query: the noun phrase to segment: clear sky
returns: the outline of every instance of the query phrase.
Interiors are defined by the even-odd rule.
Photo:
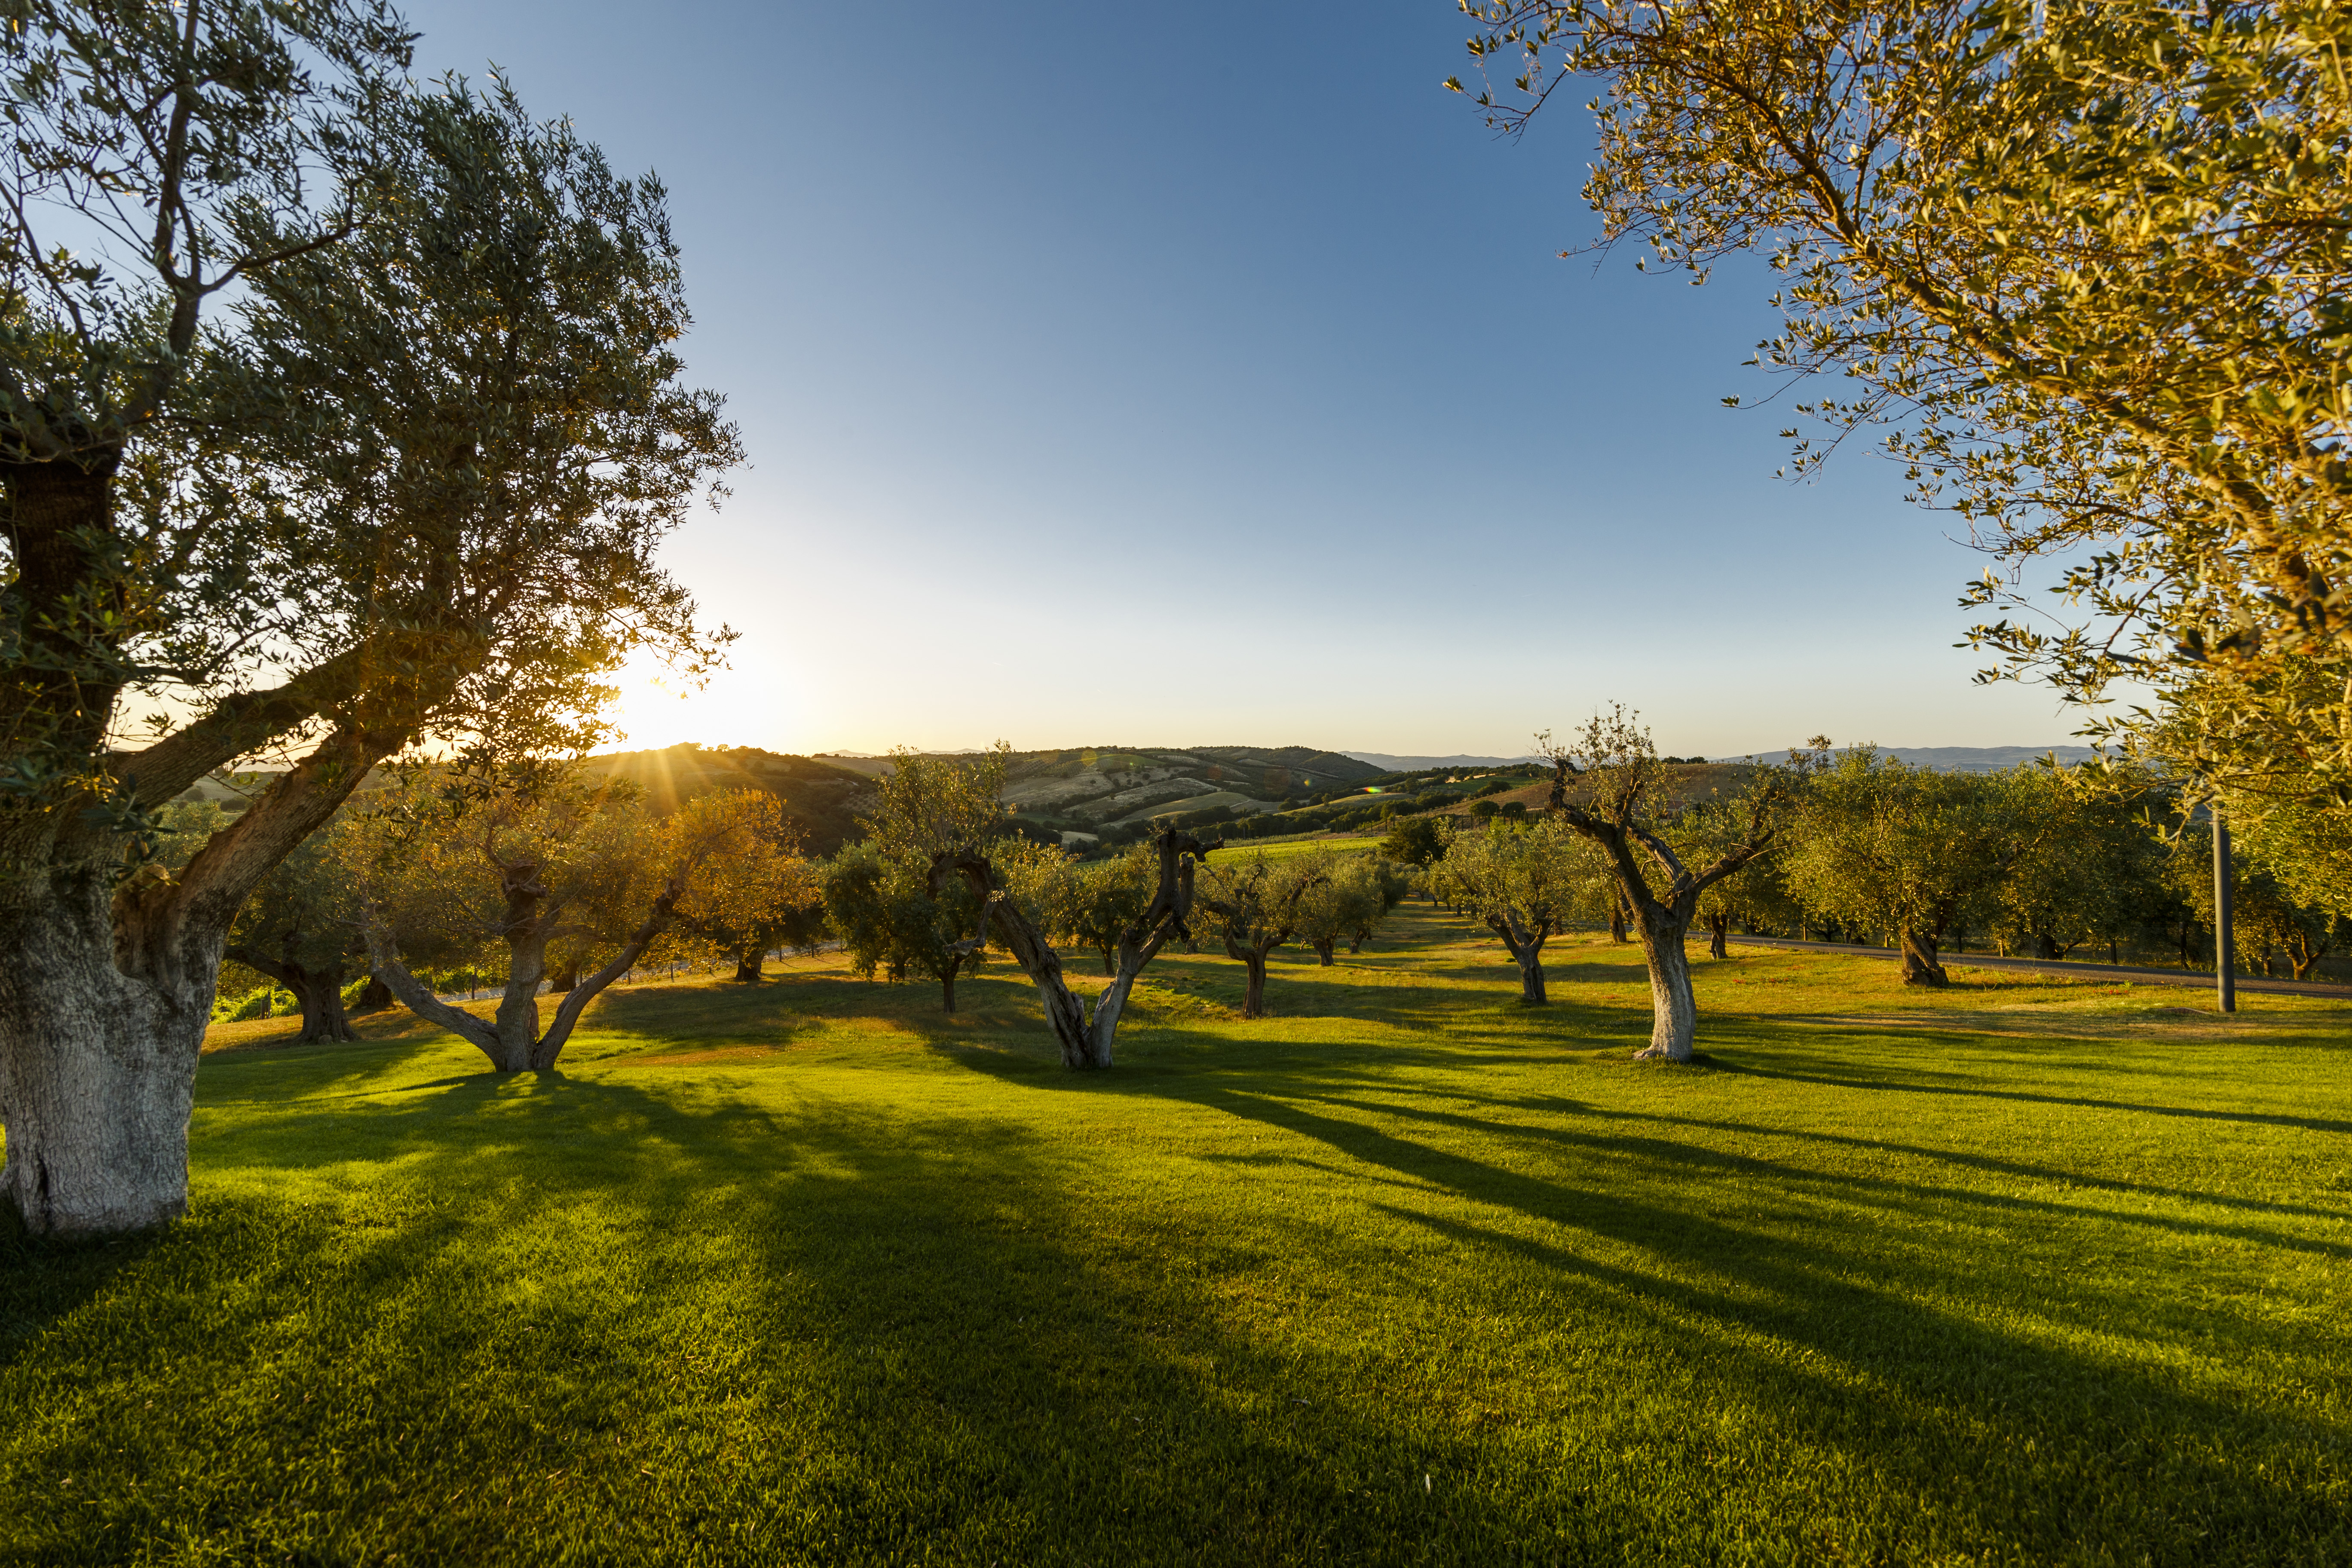
[[[1403,752],[1520,752],[1533,729],[1568,726],[1609,699],[1642,709],[1668,753],[1773,751],[1813,733],[1898,745],[2053,744],[2074,727],[2046,690],[1971,686],[1958,592],[1982,563],[1901,499],[1898,471],[1858,450],[1815,485],[1776,480],[1784,415],[1721,407],[1771,388],[1741,363],[1770,323],[1760,269],[1723,269],[1706,289],[1556,256],[1595,232],[1579,196],[1591,128],[1570,100],[1520,143],[1499,142],[1440,80],[1465,66],[1452,0],[1093,5],[1038,0],[855,5],[418,0],[421,72],[503,67],[535,113],[571,116],[625,169],[656,168],[668,184],[698,326],[687,349],[696,379],[726,393],[752,457],[724,509],[681,532],[667,559],[713,617],[742,631],[730,672],[684,701],[633,679],[624,715],[633,746],[688,740],[795,751],[1130,743],[1290,743]]]

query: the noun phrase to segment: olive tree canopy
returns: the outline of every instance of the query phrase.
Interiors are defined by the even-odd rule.
[[[0,1189],[36,1231],[110,1231],[155,1223],[184,1207],[185,1133],[194,1065],[228,924],[257,880],[334,812],[373,763],[418,741],[562,751],[595,736],[603,674],[641,647],[695,669],[717,651],[655,552],[739,452],[715,397],[682,388],[677,344],[689,322],[658,183],[621,178],[566,122],[535,123],[503,84],[396,88],[406,37],[385,10],[330,3],[235,8],[191,0],[179,6],[33,5],[5,51],[16,144],[0,362],[6,586],[0,606],[0,943],[20,956],[0,974],[0,1111],[8,1138]],[[282,760],[278,780],[170,875],[125,877],[147,857],[155,811],[199,777],[239,759]],[[123,218],[88,259],[63,263],[24,213]],[[200,311],[233,279],[237,304],[205,326]]]
[[[1518,128],[1570,80],[1594,79],[1601,157],[1584,191],[1611,239],[1646,243],[1655,262],[1703,276],[1723,256],[1755,247],[1781,273],[1785,329],[1760,347],[1766,368],[1850,378],[1799,409],[1826,420],[1832,435],[1880,426],[1930,504],[1954,506],[1996,563],[1969,596],[2007,612],[1971,634],[2000,658],[1988,676],[2041,674],[2085,700],[2123,677],[2154,685],[2160,701],[2132,730],[2186,699],[2227,720],[2159,736],[2204,776],[2259,778],[2278,765],[2352,773],[2352,474],[2343,452],[2351,409],[2352,7],[2250,0],[1890,0],[1809,5],[1766,0],[1469,0],[1477,64],[1509,63],[1479,98],[1495,124]],[[1800,441],[1800,471],[1837,443]]]

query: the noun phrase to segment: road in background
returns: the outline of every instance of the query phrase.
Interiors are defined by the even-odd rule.
[[[2213,973],[1973,954],[1941,954],[1939,960],[1945,966],[1997,969],[2060,976],[2084,976],[2139,984],[2159,984],[2211,990],[2215,983]],[[2272,979],[2241,974],[2235,978],[2238,990],[2352,1000],[2352,985]],[[1733,934],[1726,939],[1732,942],[1886,959],[1900,957],[1896,949]]]

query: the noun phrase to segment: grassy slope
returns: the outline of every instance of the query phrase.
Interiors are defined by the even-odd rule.
[[[765,987],[646,986],[601,1005],[560,1079],[489,1082],[468,1050],[422,1030],[361,1047],[231,1051],[206,1058],[194,1128],[195,1215],[162,1237],[87,1249],[0,1244],[0,1555],[15,1560],[1108,1562],[2344,1562],[2347,1528],[2347,1254],[2352,1251],[2352,1061],[2342,1005],[2261,996],[2230,1023],[2184,1011],[2175,991],[1998,979],[1922,997],[1874,961],[1770,952],[1701,967],[1707,1068],[1643,1069],[1626,1058],[1647,1031],[1644,985],[1626,950],[1589,943],[1559,951],[1553,1008],[1522,1012],[1500,952],[1418,906],[1399,948],[1332,970],[1278,964],[1266,1024],[1234,1019],[1237,965],[1163,957],[1112,1074],[1074,1079],[1049,1063],[1026,984],[992,969],[949,1021],[924,987],[875,987],[806,965]]]

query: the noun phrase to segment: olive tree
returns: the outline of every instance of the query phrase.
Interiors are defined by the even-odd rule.
[[[827,876],[825,895],[829,915],[864,973],[882,964],[895,980],[911,968],[940,981],[944,1011],[954,1012],[954,982],[962,969],[983,961],[986,931],[984,900],[963,884],[931,874],[940,858],[982,854],[1013,832],[1001,798],[1010,749],[1000,742],[992,751],[970,759],[923,755],[904,747],[893,750],[872,810],[860,819],[869,835],[863,848],[843,852]]]
[[[961,882],[931,886],[928,864],[889,858],[872,841],[845,846],[824,868],[821,891],[828,921],[842,941],[853,972],[870,979],[877,971],[894,983],[918,973],[940,982],[943,1012],[955,1013],[957,979],[968,969],[977,969],[985,959],[984,947],[965,945],[980,921],[980,902]]]
[[[1107,978],[1118,974],[1117,952],[1121,934],[1149,908],[1156,890],[1157,858],[1150,844],[1137,844],[1117,857],[1091,863],[1072,861],[1066,857],[1054,900],[1055,913],[1045,916],[1058,937],[1097,952]]]
[[[2052,561],[2066,626],[2052,634],[2015,612],[1974,629],[2006,674],[2043,674],[2080,699],[2123,677],[2155,687],[2154,717],[2183,697],[2231,721],[2189,725],[2174,757],[2233,787],[2282,772],[2351,773],[2352,474],[2344,462],[2352,364],[2345,353],[2352,184],[2343,8],[2229,0],[1885,0],[1873,5],[1651,4],[1644,0],[1469,0],[1479,65],[1507,58],[1512,84],[1479,94],[1496,124],[1520,126],[1570,79],[1594,79],[1601,156],[1584,190],[1610,239],[1647,240],[1657,261],[1703,276],[1719,257],[1756,247],[1783,276],[1784,330],[1762,346],[1763,364],[1796,374],[1842,372],[1853,392],[1800,405],[1840,433],[1874,425],[1888,430],[1928,504],[1954,506],[1996,560],[1975,595],[1989,606],[2036,605]],[[1800,470],[1837,444],[1801,443]]]
[[[1687,1062],[1693,1054],[1696,1017],[1685,939],[1706,889],[1772,849],[1786,794],[1780,775],[1765,773],[1750,786],[1741,804],[1744,819],[1738,839],[1718,848],[1709,846],[1710,858],[1687,866],[1663,832],[1662,766],[1639,716],[1613,704],[1607,714],[1595,713],[1569,742],[1556,743],[1549,731],[1537,736],[1537,750],[1554,764],[1548,807],[1560,822],[1597,846],[1606,857],[1612,880],[1642,942],[1653,996],[1653,1040],[1637,1057]]]
[[[276,392],[217,353],[206,322],[225,290],[253,288],[289,257],[341,240],[357,222],[350,180],[408,54],[396,17],[369,4],[127,5],[27,3],[11,7],[0,68],[12,153],[0,174],[0,1114],[8,1143],[0,1195],[35,1232],[103,1232],[146,1226],[184,1205],[184,1137],[196,1055],[228,921],[268,868],[331,813],[377,731],[349,712],[264,804],[223,826],[168,875],[132,876],[154,851],[163,805],[197,779],[322,711],[331,680],[278,655],[300,619],[304,558],[321,532],[314,518],[205,504],[224,447],[278,410]],[[183,722],[137,746],[134,721],[169,694]]]
[[[386,11],[341,4],[230,8],[194,0],[176,8],[38,6],[7,57],[18,149],[7,256],[19,292],[0,346],[0,462],[11,522],[0,684],[9,787],[0,804],[0,938],[16,957],[0,972],[0,1108],[8,1140],[0,1187],[34,1231],[106,1232],[156,1223],[183,1210],[192,1077],[229,925],[267,872],[332,815],[373,763],[420,739],[462,743],[496,726],[541,750],[574,748],[599,733],[600,675],[641,647],[695,668],[713,649],[655,551],[737,453],[713,397],[679,387],[677,343],[688,321],[658,184],[620,178],[567,122],[534,123],[505,88],[395,93],[380,78],[404,60],[404,36]],[[288,764],[274,783],[169,877],[135,877],[156,807],[212,770],[274,753]],[[22,216],[86,198],[139,220],[86,264],[51,265]],[[233,279],[236,309],[200,332],[200,308]],[[162,727],[133,744],[142,710]],[[339,176],[305,183],[323,157]]]
[[[265,876],[238,913],[224,948],[224,957],[259,973],[293,995],[301,1012],[301,1042],[355,1040],[341,994],[354,959],[364,964],[367,952],[361,935],[359,895],[340,841],[349,829],[341,818],[303,841]]]
[[[1345,940],[1359,947],[1395,902],[1388,878],[1379,856],[1358,853],[1332,856],[1325,879],[1309,889],[1300,904],[1295,928],[1297,938],[1316,952],[1320,965],[1334,965],[1337,942]]]
[[[552,1070],[586,1005],[646,956],[709,867],[757,854],[772,796],[751,789],[698,795],[667,819],[654,819],[628,784],[574,769],[486,761],[453,769],[422,769],[356,818],[348,861],[362,899],[362,926],[374,972],[408,1009],[478,1046],[499,1073]],[[449,947],[488,951],[504,973],[499,1007],[487,1021],[439,999],[401,955],[403,933],[420,934]],[[562,938],[585,945],[605,962],[565,991],[543,1027],[538,996],[549,978],[548,948]]]
[[[2108,946],[2110,960],[2119,959],[2121,942],[2161,914],[2167,854],[2153,814],[2170,802],[2151,778],[2135,769],[2032,769],[2018,771],[2011,778],[2021,813],[2036,821],[2035,841],[1999,889],[1994,927],[2040,957],[2062,960],[2077,946],[2095,942]]]
[[[1207,855],[1223,845],[1171,826],[1160,830],[1150,841],[1158,876],[1150,902],[1117,934],[1114,972],[1092,1003],[1070,988],[1051,942],[1068,899],[1069,858],[1059,851],[1013,841],[991,851],[941,851],[933,860],[929,880],[934,894],[950,879],[961,879],[981,904],[980,929],[961,945],[976,952],[992,929],[1037,988],[1065,1066],[1073,1069],[1105,1069],[1113,1064],[1118,1024],[1135,981],[1169,939],[1190,940],[1196,872]]]
[[[733,960],[737,983],[758,984],[761,978],[765,957],[772,950],[806,941],[823,896],[814,869],[799,851],[801,829],[787,815],[783,800],[761,790],[728,791],[723,806],[740,825],[738,851],[710,861],[672,910],[679,931],[701,940]]]
[[[1582,892],[1574,836],[1565,824],[1553,817],[1518,827],[1499,825],[1454,836],[1439,869],[1460,904],[1496,932],[1520,970],[1523,1004],[1542,1005],[1549,1001],[1540,954],[1547,940],[1566,924]]]
[[[1330,879],[1332,856],[1321,850],[1276,858],[1262,849],[1202,868],[1194,891],[1195,921],[1222,942],[1228,955],[1244,965],[1246,978],[1243,1016],[1251,1019],[1264,1016],[1267,958],[1274,950],[1289,942],[1297,933],[1306,900]]]
[[[1910,766],[1867,745],[1851,748],[1810,778],[1783,857],[1790,889],[1806,909],[1864,930],[1890,932],[1901,951],[1904,984],[1943,987],[1950,979],[1938,958],[1941,943],[1959,926],[1989,921],[2011,872],[2053,826],[2035,810],[2035,794],[2019,773],[1969,774]]]

